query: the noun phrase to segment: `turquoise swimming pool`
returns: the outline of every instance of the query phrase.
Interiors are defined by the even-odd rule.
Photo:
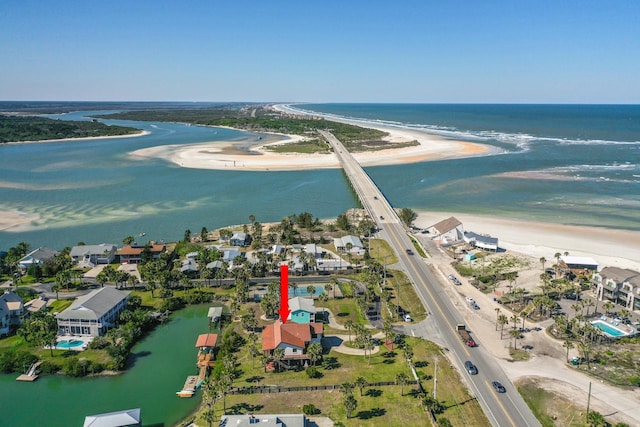
[[[57,342],[55,348],[58,349],[69,349],[79,347],[86,343],[85,342],[81,340],[74,339],[70,339],[68,340],[62,340]]]
[[[597,320],[592,322],[593,326],[601,330],[606,334],[610,336],[615,338],[622,337],[628,335],[627,333],[621,330],[616,328],[601,320]]]

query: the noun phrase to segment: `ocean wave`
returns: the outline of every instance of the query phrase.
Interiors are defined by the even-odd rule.
[[[376,124],[387,127],[395,127],[403,129],[419,130],[450,139],[460,139],[471,142],[487,143],[496,142],[510,144],[522,150],[528,149],[532,143],[548,142],[566,145],[640,145],[640,141],[618,141],[595,139],[578,139],[532,135],[524,133],[509,133],[492,130],[462,130],[452,127],[377,119],[366,119],[361,117],[345,116],[328,113],[321,113],[287,105],[286,108],[293,112],[318,116],[357,123],[364,125],[371,124]]]

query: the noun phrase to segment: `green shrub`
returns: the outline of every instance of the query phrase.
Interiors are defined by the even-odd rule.
[[[318,414],[321,412],[314,404],[305,404],[302,409],[304,414],[308,416],[310,416]]]
[[[314,366],[310,366],[308,367],[307,367],[305,372],[309,378],[318,378],[320,375],[320,373],[318,369]]]

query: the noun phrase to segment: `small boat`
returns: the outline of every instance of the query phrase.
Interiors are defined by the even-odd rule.
[[[195,391],[189,390],[182,390],[178,392],[175,394],[182,398],[189,398],[193,396],[194,392]]]
[[[139,232],[139,237],[142,237],[146,235],[146,233],[145,232],[141,232],[140,234]]]

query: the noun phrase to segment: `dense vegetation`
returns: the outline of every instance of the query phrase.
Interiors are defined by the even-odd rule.
[[[99,117],[127,120],[152,121],[167,121],[188,123],[205,126],[223,126],[246,130],[253,132],[273,132],[308,136],[312,139],[317,138],[317,130],[329,130],[351,151],[366,151],[390,148],[391,143],[383,140],[388,134],[379,130],[364,128],[344,123],[329,121],[324,119],[295,116],[278,113],[265,106],[245,106],[241,108],[234,106],[222,106],[215,108],[133,111],[123,112]],[[394,147],[416,145],[417,141],[403,144],[393,144]],[[316,151],[323,151],[327,148],[320,143]]]
[[[131,134],[139,132],[139,129],[129,127],[117,126],[109,126],[99,122],[87,121],[79,121],[57,120],[42,117],[24,116],[10,116],[0,115],[0,143],[20,141],[37,141],[53,139],[59,139],[124,135]]]

